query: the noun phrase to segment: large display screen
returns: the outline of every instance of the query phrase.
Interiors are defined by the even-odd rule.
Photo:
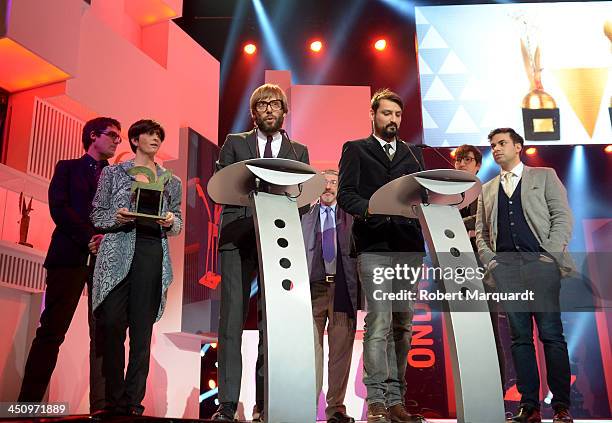
[[[434,146],[456,146],[461,144],[486,145],[488,131],[498,127],[512,127],[525,137],[527,144],[595,144],[612,142],[612,2],[590,2],[432,6],[415,8],[425,143]]]

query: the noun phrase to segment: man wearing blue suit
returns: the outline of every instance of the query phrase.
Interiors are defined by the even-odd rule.
[[[511,128],[499,128],[490,132],[488,137],[494,159],[501,168],[500,174],[483,186],[478,202],[476,225],[476,237],[479,256],[501,292],[516,292],[528,289],[533,292],[534,302],[509,302],[505,304],[512,340],[511,350],[517,377],[517,388],[521,396],[519,412],[507,422],[536,423],[541,421],[539,396],[540,384],[533,337],[533,320],[537,325],[540,340],[544,346],[548,386],[553,395],[551,404],[554,410],[553,423],[573,423],[570,411],[570,366],[559,308],[560,277],[573,269],[573,263],[566,250],[572,233],[572,214],[569,208],[566,191],[554,170],[550,168],[524,166],[519,157],[525,140]]]
[[[359,286],[357,276],[355,259],[350,256],[350,235],[353,222],[353,217],[337,207],[336,198],[338,186],[338,172],[334,170],[326,170],[322,172],[326,180],[326,188],[319,201],[311,210],[302,217],[302,227],[306,251],[310,282],[313,315],[315,324],[315,356],[317,383],[317,393],[321,392],[323,372],[323,344],[325,328],[327,324],[329,353],[328,364],[328,382],[326,416],[328,423],[351,423],[355,420],[347,415],[344,400],[349,377],[356,326],[356,313],[359,306]]]

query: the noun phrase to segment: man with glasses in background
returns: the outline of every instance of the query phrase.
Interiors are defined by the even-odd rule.
[[[256,240],[252,207],[224,205],[221,217],[219,240],[220,271],[222,280],[221,285],[220,316],[218,339],[218,369],[219,407],[212,417],[213,421],[234,421],[241,389],[242,363],[241,347],[243,327],[248,315],[251,284],[257,275],[258,263]],[[289,139],[282,127],[288,108],[286,95],[279,86],[272,84],[265,84],[255,89],[250,99],[250,111],[255,127],[252,131],[235,134],[228,134],[222,146],[217,165],[218,169],[242,161],[255,158],[286,158],[309,164],[307,147]],[[258,323],[259,335],[258,356],[256,366],[256,403],[253,413],[253,421],[258,422],[264,421],[262,414],[264,407],[263,329],[261,325],[262,307],[261,298],[258,294]]]
[[[57,164],[49,186],[48,197],[51,217],[56,225],[44,264],[47,271],[44,309],[27,360],[18,402],[42,402],[57,361],[60,347],[64,340],[86,283],[90,294],[94,259],[103,235],[97,233],[89,219],[92,208],[92,202],[101,172],[115,154],[118,145],[121,141],[121,125],[116,119],[105,117],[99,117],[86,122],[82,132],[82,142],[86,153],[78,159],[60,160]],[[90,342],[90,413],[104,409],[104,382],[101,371],[101,360],[95,360],[93,325],[91,309],[91,295],[88,295],[88,307]]]

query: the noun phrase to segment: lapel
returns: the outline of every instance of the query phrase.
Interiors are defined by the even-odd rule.
[[[258,158],[259,156],[257,153],[258,148],[257,147],[257,136],[256,129],[254,129],[248,133],[247,134],[246,138],[246,142],[250,152],[250,158]]]
[[[495,242],[497,235],[497,229],[498,207],[498,200],[500,181],[500,176],[499,174],[491,181],[491,191],[488,200],[491,208],[491,212],[490,221],[491,227],[490,231],[493,235],[491,237],[492,242]]]
[[[367,139],[365,144],[366,148],[370,151],[372,155],[386,167],[388,167],[390,162],[385,152],[381,146],[378,140],[372,135]]]
[[[76,165],[72,168],[77,171],[74,173],[81,176],[85,180],[85,184],[90,191],[96,192],[97,188],[94,177],[93,176],[93,172],[89,165],[89,161],[86,157],[86,155],[84,155],[76,161]]]
[[[527,205],[527,195],[532,186],[532,175],[529,167],[524,166],[521,178],[521,192],[520,192],[522,207],[525,212]],[[526,212],[525,215],[526,217]]]
[[[282,134],[281,146],[279,152],[277,156],[279,158],[285,158],[289,159],[290,158],[294,160],[299,161],[299,158],[294,156],[293,150],[291,147],[291,141],[290,141],[283,135]]]
[[[319,221],[318,219],[320,211],[320,207],[317,202],[303,218],[303,223],[305,242],[307,252],[314,249],[314,244],[316,237],[315,235],[316,231],[316,226]]]
[[[401,162],[405,156],[409,153],[408,149],[410,148],[408,145],[404,144],[404,142],[398,139],[396,141],[396,151],[391,162],[391,167],[392,167]],[[416,164],[420,167],[419,163]]]

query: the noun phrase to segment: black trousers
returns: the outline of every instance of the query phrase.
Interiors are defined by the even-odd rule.
[[[92,266],[82,266],[71,268],[53,268],[47,270],[45,298],[45,307],[40,319],[40,324],[32,344],[25,367],[24,376],[18,401],[31,402],[41,402],[48,387],[51,376],[56,365],[60,347],[64,340],[75,312],[84,287],[87,283],[89,295],[91,292],[91,286]],[[102,361],[95,357],[93,317],[91,311],[91,295],[88,296],[88,312],[90,344],[90,412],[101,410],[104,406],[104,380],[101,369]]]
[[[149,367],[152,331],[161,301],[162,283],[162,260],[163,254],[160,238],[137,236],[135,252],[128,275],[110,292],[96,311],[96,331],[103,334],[104,342],[96,342],[96,354],[103,357],[103,373],[106,379],[106,404],[105,409],[117,414],[142,414],[144,408],[141,403],[144,398]],[[125,364],[125,347],[126,331],[129,327],[129,356],[127,370],[124,376]]]
[[[248,315],[251,284],[258,271],[257,248],[254,242],[251,246],[230,250],[220,250],[221,273],[222,277],[220,309],[218,363],[219,399],[221,403],[227,402],[237,403],[240,395],[242,371],[242,359],[241,350],[243,327]],[[259,410],[263,410],[264,402],[264,360],[261,291],[258,295],[258,326],[259,332],[258,355],[256,365],[256,404]]]

